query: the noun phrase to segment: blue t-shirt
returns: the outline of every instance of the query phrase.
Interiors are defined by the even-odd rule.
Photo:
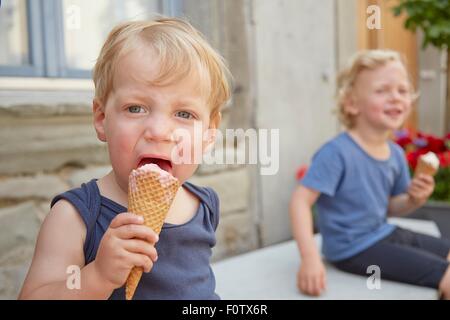
[[[220,298],[215,292],[215,278],[210,263],[212,248],[216,244],[215,233],[219,219],[219,200],[216,193],[210,188],[199,187],[187,182],[182,186],[199,198],[200,204],[196,213],[190,221],[180,225],[164,223],[156,247],[158,254],[158,259],[149,273],[143,273],[135,293],[132,299],[209,300],[215,300]],[[94,179],[80,187],[66,192],[55,197],[51,203],[52,207],[59,199],[65,199],[74,205],[86,225],[87,230],[84,248],[85,264],[87,265],[95,259],[101,239],[115,216],[120,213],[127,212],[127,208],[101,195],[95,179]],[[125,285],[112,293],[109,299],[125,299]]]
[[[386,222],[388,205],[390,198],[405,192],[410,184],[410,176],[404,153],[400,146],[389,140],[390,158],[384,161],[373,158],[358,145],[346,131],[328,142],[317,151],[313,158],[312,163],[305,176],[300,183],[305,186],[321,193],[317,201],[318,221],[318,226],[323,238],[322,251],[326,259],[330,261],[337,261],[349,258],[366,249],[391,233],[396,227]]]

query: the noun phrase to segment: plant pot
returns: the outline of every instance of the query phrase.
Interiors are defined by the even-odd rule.
[[[441,236],[450,239],[450,203],[442,202],[432,202],[430,201],[407,217],[408,218],[427,220],[434,221],[437,225],[441,234]]]

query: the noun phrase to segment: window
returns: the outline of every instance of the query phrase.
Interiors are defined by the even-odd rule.
[[[181,15],[181,0],[73,0],[7,0],[1,2],[0,17],[0,76],[12,76],[82,78],[90,78],[91,71],[103,43],[112,27],[121,21],[149,19],[160,13],[171,16]]]

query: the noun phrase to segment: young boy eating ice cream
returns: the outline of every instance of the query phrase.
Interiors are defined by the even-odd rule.
[[[94,124],[98,139],[107,143],[112,169],[110,173],[98,180],[94,179],[73,190],[60,194],[53,199],[50,212],[43,223],[37,242],[34,258],[20,295],[24,299],[125,299],[124,285],[132,269],[138,266],[145,271],[134,294],[134,299],[217,299],[214,276],[209,263],[219,217],[219,201],[213,189],[198,187],[186,181],[195,171],[199,164],[192,161],[173,161],[174,150],[187,154],[195,148],[204,150],[214,142],[214,131],[219,125],[221,108],[229,98],[228,71],[221,57],[190,24],[178,19],[163,18],[155,21],[128,22],[118,26],[111,31],[101,51],[94,70],[95,98],[93,104]],[[154,164],[177,179],[182,185],[177,191],[159,236],[150,228],[144,226],[142,218],[128,211],[128,182],[130,172],[147,164]],[[70,290],[66,284],[68,266],[80,266],[80,289]],[[188,145],[185,140],[181,149],[175,130],[181,130],[193,136],[195,126],[200,126],[205,134],[199,139],[191,139]]]

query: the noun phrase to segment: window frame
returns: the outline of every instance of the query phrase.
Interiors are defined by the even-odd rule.
[[[18,66],[4,65],[0,65],[0,77],[34,77],[57,78],[86,79],[91,78],[92,70],[76,68],[72,68],[67,65],[65,53],[63,7],[62,0],[26,0],[26,13],[28,37],[28,48],[29,64]],[[166,15],[173,16],[180,16],[182,13],[182,0],[158,0],[159,11]]]
[[[27,37],[28,36],[27,42],[28,44],[28,54],[29,64],[19,65],[0,65],[0,76],[21,76],[40,77],[44,75],[44,68],[43,45],[42,41],[43,37],[40,21],[41,11],[41,0],[26,0]]]

